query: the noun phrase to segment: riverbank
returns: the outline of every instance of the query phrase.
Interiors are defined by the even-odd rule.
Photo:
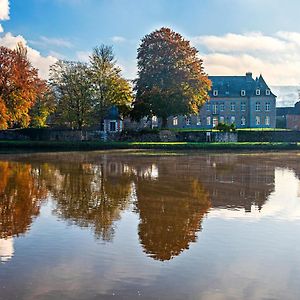
[[[178,150],[218,150],[227,151],[250,150],[258,150],[256,151],[271,150],[277,151],[286,150],[300,150],[300,143],[271,143],[265,142],[261,143],[257,142],[221,143],[207,143],[185,142],[93,142],[63,142],[41,141],[0,141],[0,152],[23,151],[80,151],[103,150],[126,149],[133,150],[137,149]]]

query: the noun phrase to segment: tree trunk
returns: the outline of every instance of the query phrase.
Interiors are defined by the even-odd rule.
[[[163,129],[167,129],[168,127],[167,117],[162,117],[162,123],[161,128]]]

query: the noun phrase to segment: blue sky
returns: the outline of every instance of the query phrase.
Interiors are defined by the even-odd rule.
[[[136,50],[140,40],[144,35],[161,26],[167,26],[179,32],[196,46],[204,60],[205,68],[210,75],[222,75],[243,74],[247,71],[252,71],[256,75],[263,74],[271,85],[298,85],[300,81],[300,24],[299,19],[300,1],[296,0],[184,0],[0,0],[0,19],[3,29],[0,33],[0,44],[11,47],[20,39],[33,50],[31,55],[36,66],[41,69],[45,78],[47,71],[47,65],[53,62],[55,58],[86,60],[93,47],[102,43],[114,46],[115,53],[126,77],[131,78],[135,76],[136,68]]]

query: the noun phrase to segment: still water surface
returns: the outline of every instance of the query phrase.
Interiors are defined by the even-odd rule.
[[[300,155],[296,153],[280,154],[246,154],[118,153],[85,152],[81,153],[31,154],[25,155],[0,155],[0,299],[151,299],[300,299]]]

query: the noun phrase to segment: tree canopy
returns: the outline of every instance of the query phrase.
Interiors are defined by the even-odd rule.
[[[208,92],[211,86],[211,83],[204,71],[202,60],[199,58],[197,49],[191,46],[189,41],[185,40],[180,34],[175,32],[168,28],[161,28],[144,37],[138,50],[138,77],[135,82],[135,86],[136,98],[132,115],[132,119],[139,119],[145,116],[156,116],[162,118],[162,126],[167,127],[167,118],[172,115],[187,114],[194,114],[198,113],[200,107],[209,99]]]
[[[47,86],[45,81],[41,80],[38,76],[38,70],[32,66],[27,57],[27,52],[26,48],[19,44],[16,50],[11,50],[5,47],[0,47],[0,129],[4,129],[12,127],[27,127],[31,121],[30,110],[34,105],[38,97],[42,97],[47,91]]]
[[[110,107],[117,106],[122,115],[127,114],[132,102],[132,89],[128,81],[121,76],[121,70],[117,65],[112,48],[108,46],[102,45],[99,47],[95,48],[90,58],[90,63],[85,63],[65,61],[60,61],[51,67],[50,76],[50,83],[53,89],[57,105],[55,115],[60,124],[66,125],[72,128],[81,129],[85,126],[99,125]]]
[[[76,62],[64,61],[60,61],[51,67],[50,74],[50,83],[53,89],[56,103],[56,109],[55,116],[59,124],[68,126],[72,128],[80,129],[84,126],[90,124],[91,120],[91,114],[93,110],[92,91],[91,81],[88,75],[88,68],[87,64]]]

